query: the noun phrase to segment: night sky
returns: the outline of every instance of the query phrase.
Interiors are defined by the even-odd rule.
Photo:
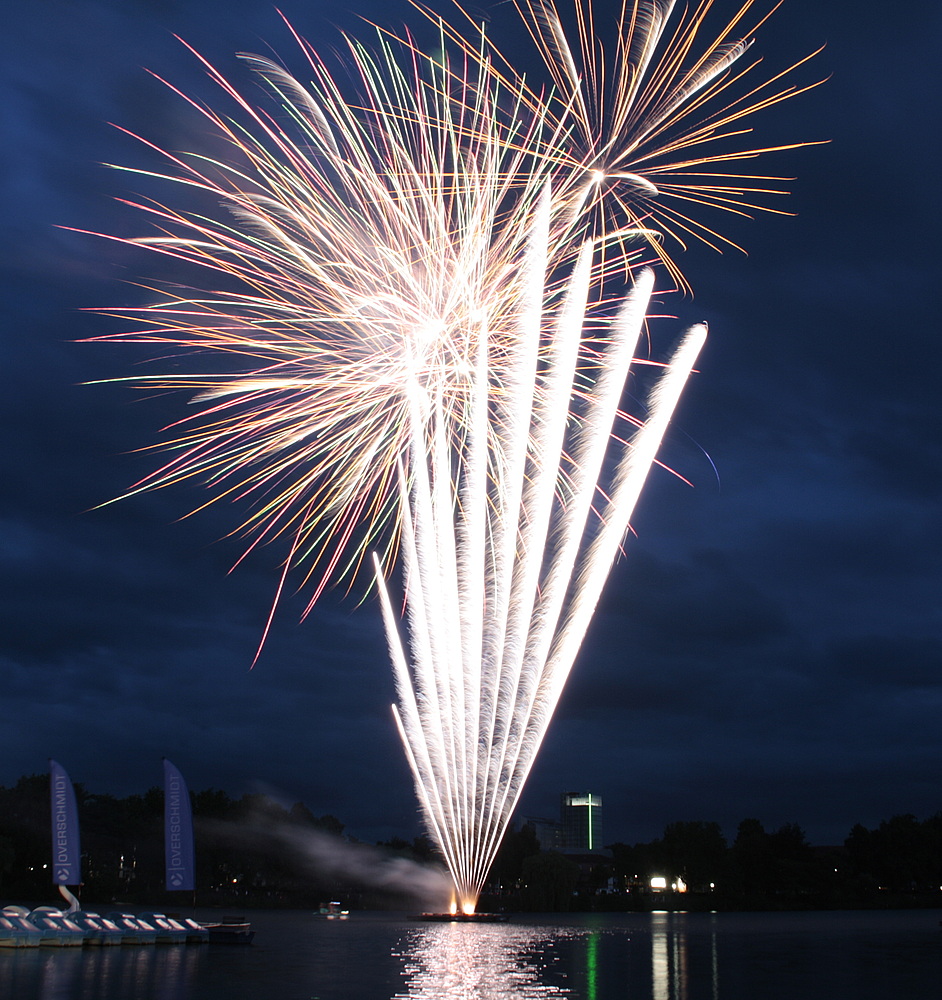
[[[934,0],[914,0],[899,17],[884,4],[788,0],[760,35],[756,48],[775,68],[827,44],[798,80],[830,82],[755,120],[759,142],[830,139],[830,143],[768,157],[762,172],[793,176],[787,216],[714,220],[750,254],[692,249],[683,262],[697,297],[666,296],[655,343],[665,346],[692,321],[708,319],[711,335],[661,458],[693,484],[656,471],[633,520],[636,533],[609,584],[524,796],[524,813],[553,816],[562,790],[590,790],[603,797],[605,840],[649,841],[674,819],[717,820],[731,838],[740,819],[757,816],[769,828],[798,822],[814,844],[840,843],[857,821],[869,826],[900,812],[926,817],[942,809],[942,517],[942,405],[940,401],[938,107],[942,9]],[[179,520],[205,498],[198,485],[183,486],[96,509],[156,465],[156,455],[135,453],[186,408],[183,397],[146,398],[126,386],[83,384],[139,372],[144,353],[128,346],[76,343],[119,326],[87,308],[141,301],[134,280],[153,274],[160,261],[57,226],[129,235],[145,233],[146,220],[114,201],[141,188],[102,162],[156,167],[158,160],[109,122],[142,134],[169,149],[199,149],[209,141],[200,122],[146,68],[207,101],[217,96],[174,32],[241,80],[235,51],[273,52],[302,73],[296,46],[271,3],[249,0],[38,0],[9,8],[0,74],[3,376],[0,499],[1,785],[44,768],[52,755],[91,790],[127,795],[159,783],[161,756],[170,756],[195,788],[264,792],[338,817],[364,841],[420,832],[417,808],[390,711],[394,691],[377,604],[331,592],[303,625],[297,598],[285,601],[259,666],[249,669],[276,584],[281,549],[266,548],[229,574],[240,553],[237,512],[222,507]],[[368,34],[356,13],[393,25],[416,18],[405,2],[282,0],[279,6],[301,33],[322,49],[338,45],[337,26]],[[498,38],[511,8],[488,6]]]

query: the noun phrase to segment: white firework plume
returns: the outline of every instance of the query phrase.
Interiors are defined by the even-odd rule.
[[[628,527],[637,498],[706,333],[704,326],[691,327],[650,395],[647,419],[629,437],[617,425],[625,419],[618,407],[635,355],[653,285],[653,272],[644,269],[606,329],[606,343],[599,356],[587,357],[584,336],[595,246],[586,242],[565,285],[559,307],[543,310],[551,200],[545,195],[536,206],[522,271],[528,276],[518,301],[516,351],[504,385],[490,378],[487,339],[482,340],[468,393],[471,411],[460,433],[437,398],[424,399],[412,416],[412,445],[401,472],[402,555],[408,640],[404,644],[379,562],[375,564],[399,701],[396,717],[427,825],[441,847],[454,880],[461,909],[472,912]]]
[[[257,542],[287,537],[290,547],[278,593],[291,567],[304,563],[316,599],[331,579],[353,578],[371,551],[400,701],[395,712],[425,819],[446,860],[461,908],[472,911],[628,527],[635,503],[706,332],[692,327],[658,378],[643,419],[631,420],[620,409],[654,282],[635,249],[654,246],[676,279],[680,273],[653,230],[715,236],[670,203],[747,211],[773,178],[735,174],[735,164],[769,150],[747,146],[723,154],[720,141],[742,134],[738,120],[797,91],[771,80],[733,99],[728,92],[747,72],[732,69],[749,45],[736,39],[750,0],[699,57],[690,55],[711,0],[700,0],[670,38],[664,32],[672,0],[625,0],[608,62],[596,46],[588,0],[575,0],[580,27],[572,47],[550,0],[516,0],[555,84],[539,92],[482,36],[441,23],[442,54],[429,58],[413,40],[382,34],[375,54],[352,40],[346,55],[359,87],[351,101],[314,51],[299,38],[313,81],[305,86],[269,60],[245,56],[275,99],[276,111],[258,108],[204,59],[207,72],[236,110],[228,115],[185,97],[223,142],[217,156],[165,152],[166,172],[147,172],[210,204],[190,211],[141,202],[157,233],[130,242],[199,271],[210,287],[156,289],[154,302],[135,310],[107,309],[139,326],[101,339],[188,349],[222,359],[217,370],[173,371],[128,380],[195,393],[192,414],[173,425],[166,462],[128,493],[202,477],[224,499],[255,501],[241,528]],[[386,581],[398,552],[403,574],[404,632]]]

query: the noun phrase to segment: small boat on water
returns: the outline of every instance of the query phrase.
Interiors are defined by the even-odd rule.
[[[251,945],[256,932],[251,928],[251,924],[242,917],[224,916],[220,922],[207,923],[201,924],[208,932],[209,944],[244,945]]]
[[[139,919],[143,920],[155,928],[157,936],[156,943],[161,944],[183,944],[187,942],[187,928],[176,919],[162,913],[146,912],[138,915]]]
[[[151,945],[156,943],[157,937],[157,930],[147,921],[142,918],[129,913],[119,912],[112,912],[107,915],[108,919],[119,928],[122,934],[122,944],[131,944]]]
[[[42,934],[26,917],[27,911],[22,907],[15,906],[4,909],[0,914],[0,947],[9,948],[39,947]]]
[[[209,932],[206,927],[189,917],[185,917],[178,914],[173,914],[169,917],[181,925],[186,933],[185,941],[189,944],[201,944],[209,942]]]
[[[343,907],[342,903],[338,901],[333,901],[321,905],[317,914],[330,920],[347,920],[349,917],[349,910]]]
[[[55,908],[47,906],[41,906],[31,911],[25,919],[34,925],[41,933],[40,945],[44,946],[67,947],[81,947],[85,942],[85,932],[67,915]]]
[[[84,931],[86,945],[109,946],[118,946],[123,943],[124,933],[114,922],[93,912],[80,910],[68,912],[68,918]]]

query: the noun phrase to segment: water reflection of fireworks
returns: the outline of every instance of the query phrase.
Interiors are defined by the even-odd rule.
[[[472,997],[490,1000],[543,1000],[550,997],[563,997],[571,994],[556,967],[558,963],[554,946],[561,932],[555,929],[508,925],[496,926],[445,924],[416,930],[408,935],[399,954],[402,961],[405,990],[394,995],[394,1000],[467,1000]]]

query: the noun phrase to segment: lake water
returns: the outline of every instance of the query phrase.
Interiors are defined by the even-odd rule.
[[[257,941],[250,947],[200,946],[0,950],[0,997],[21,1000],[483,1000],[847,1000],[938,1000],[942,995],[942,910],[865,912],[712,914],[670,913],[520,917],[501,924],[442,924],[415,922],[397,914],[353,913],[348,921],[328,921],[306,912],[252,912]]]

